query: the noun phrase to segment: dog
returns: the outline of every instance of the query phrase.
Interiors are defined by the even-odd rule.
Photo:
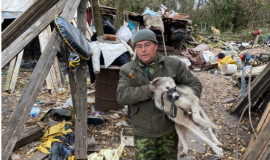
[[[185,137],[188,130],[190,131],[199,137],[208,145],[212,148],[219,158],[223,158],[223,150],[218,146],[222,145],[218,140],[215,134],[217,129],[217,127],[212,123],[199,104],[199,98],[195,95],[190,87],[186,86],[177,87],[173,79],[169,77],[159,77],[151,81],[150,88],[152,88],[154,92],[154,96],[153,97],[155,102],[155,106],[159,109],[171,120],[175,122],[175,126],[178,137],[182,144],[183,149],[179,156],[186,156],[188,153],[188,145]],[[212,141],[208,138],[205,135],[196,124],[197,124],[205,129],[207,129],[212,140]]]
[[[219,30],[212,26],[211,25],[211,29],[214,35],[215,36],[219,36],[220,35],[220,31]]]

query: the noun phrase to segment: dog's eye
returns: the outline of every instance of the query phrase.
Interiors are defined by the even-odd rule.
[[[166,89],[171,89],[168,87],[166,87]]]

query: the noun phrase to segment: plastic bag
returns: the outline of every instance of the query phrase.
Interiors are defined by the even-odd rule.
[[[132,34],[130,30],[127,26],[128,26],[128,23],[124,22],[124,25],[117,31],[116,36],[120,39],[126,42],[128,42],[128,41],[132,36]]]
[[[218,62],[218,67],[219,69],[221,65],[226,63],[229,64],[233,64],[237,65],[237,61],[233,60],[230,56],[226,56]]]

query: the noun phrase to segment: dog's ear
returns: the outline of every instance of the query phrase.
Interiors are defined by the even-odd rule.
[[[160,79],[159,77],[157,78],[156,78],[153,80],[152,80],[150,84],[154,86],[157,86]]]

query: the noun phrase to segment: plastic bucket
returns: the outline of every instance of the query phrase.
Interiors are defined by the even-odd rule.
[[[220,66],[220,70],[221,74],[235,74],[237,71],[237,66],[234,64],[224,64]]]

